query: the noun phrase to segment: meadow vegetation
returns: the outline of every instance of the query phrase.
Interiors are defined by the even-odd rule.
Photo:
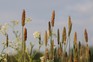
[[[54,33],[55,23],[55,11],[54,9],[51,16],[51,20],[48,23],[48,30],[46,29],[44,33],[44,35],[41,35],[40,32],[37,32],[33,33],[34,38],[39,40],[38,41],[39,47],[38,45],[39,50],[38,51],[33,49],[33,47],[36,45],[31,44],[34,42],[30,42],[30,46],[31,46],[29,50],[30,50],[30,52],[28,51],[26,46],[27,38],[27,34],[29,34],[27,27],[24,25],[30,22],[31,20],[30,18],[26,18],[26,11],[24,10],[23,9],[21,23],[21,27],[22,31],[19,31],[15,29],[15,25],[16,27],[19,23],[19,22],[15,20],[10,22],[12,23],[10,24],[1,24],[0,27],[0,31],[1,35],[5,37],[5,42],[1,43],[3,44],[3,48],[0,54],[0,62],[93,62],[93,58],[92,60],[93,54],[93,48],[91,47],[89,47],[88,42],[89,42],[88,39],[88,33],[86,27],[83,34],[84,36],[84,40],[83,42],[87,43],[84,45],[83,46],[79,40],[78,42],[77,35],[78,35],[77,32],[74,32],[74,36],[72,37],[71,38],[72,33],[71,33],[73,29],[72,28],[73,26],[72,21],[70,16],[68,16],[68,28],[65,27],[65,25],[61,31],[59,28],[56,28],[57,33]],[[13,42],[10,41],[9,36],[10,35],[12,34],[8,34],[8,27],[10,27],[11,28],[13,33],[15,37],[15,38]],[[13,50],[17,53],[15,54],[9,55],[9,53],[7,53],[9,49],[10,48],[15,49]],[[40,51],[41,46],[42,47],[44,47],[44,52]],[[73,47],[71,47],[72,43],[73,40]],[[41,36],[45,36],[42,39]],[[68,46],[68,51],[67,49]],[[0,42],[2,42],[1,40]],[[55,44],[56,43],[58,44]],[[43,45],[45,46],[42,46]]]

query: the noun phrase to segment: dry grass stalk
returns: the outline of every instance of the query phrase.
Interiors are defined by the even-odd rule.
[[[78,62],[77,57],[78,59],[78,55],[77,52],[78,54],[78,50],[77,39],[77,32],[75,32],[74,35],[74,62]]]
[[[52,27],[54,27],[54,23],[55,17],[55,11],[53,10],[51,19]]]
[[[6,47],[8,47],[8,42],[9,38],[8,40],[8,34],[6,34]],[[8,60],[8,52],[6,55],[7,60],[5,62],[9,61]]]
[[[27,30],[25,26],[24,28],[24,41],[28,40],[27,39]]]
[[[51,45],[52,49],[54,49],[54,40],[52,40],[52,44]]]
[[[39,36],[39,44],[41,44],[41,33]]]
[[[73,62],[73,53],[72,55],[71,53],[70,58],[68,62]]]
[[[45,59],[49,59],[49,52],[47,47],[45,50]]]
[[[58,56],[61,57],[62,55],[62,48],[59,47],[58,50]]]
[[[51,61],[54,57],[54,40],[52,40],[51,45],[50,49],[51,48],[49,59],[50,57]]]
[[[81,46],[80,51],[80,56],[79,54],[80,57],[79,58],[81,62],[83,59],[83,51],[82,53],[83,49]]]
[[[22,26],[26,25],[25,24],[25,10],[23,10],[22,17]]]
[[[62,43],[66,44],[66,28],[64,26],[62,36]]]
[[[89,58],[89,47],[87,43],[86,48],[86,58]]]
[[[51,24],[49,20],[48,24],[49,36],[51,36]]]
[[[81,48],[81,44],[79,40],[79,50]]]
[[[53,54],[50,54],[49,57],[50,60],[53,60]]]
[[[64,54],[64,60],[62,61],[68,62],[68,57],[67,59],[68,56],[66,51]]]
[[[60,33],[58,28],[57,33],[57,38],[58,44],[59,46],[60,38]]]
[[[68,35],[69,37],[72,29],[72,25],[71,18],[69,15],[68,22]]]
[[[88,42],[88,34],[86,29],[85,28],[84,35],[86,43]]]
[[[45,32],[44,40],[45,42],[45,46],[47,46],[48,39],[47,32],[46,30]]]
[[[25,18],[26,14],[25,16],[25,10],[23,10],[22,15],[22,23],[21,21],[22,25],[22,46],[23,58],[22,62],[25,62],[25,48],[26,46],[24,41],[28,40],[27,39],[27,31],[25,27],[24,29],[25,23]]]
[[[48,39],[50,35],[49,30],[48,28],[47,33],[47,37]]]
[[[74,35],[74,45],[78,44],[77,43],[77,32],[75,32]]]
[[[75,57],[74,62],[78,62],[78,59],[76,58]]]

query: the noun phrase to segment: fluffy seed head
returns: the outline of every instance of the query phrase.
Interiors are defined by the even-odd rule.
[[[23,10],[22,17],[22,26],[26,25],[25,24],[25,10]]]
[[[33,33],[34,38],[38,38],[39,40],[40,36],[40,32],[37,31]]]
[[[55,11],[53,10],[51,19],[52,27],[54,27],[54,23],[55,17]]]

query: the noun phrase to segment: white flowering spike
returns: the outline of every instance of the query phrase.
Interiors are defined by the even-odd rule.
[[[33,34],[34,38],[39,38],[40,36],[40,32],[34,32]]]
[[[26,23],[30,23],[31,22],[31,18],[26,18],[25,23],[26,25]]]
[[[9,24],[5,23],[5,24],[1,26],[1,28],[0,32],[3,34],[5,34],[7,32]]]
[[[19,24],[19,21],[18,20],[14,20],[10,22],[14,25],[12,26],[15,26]]]
[[[8,24],[7,23],[3,25],[2,28],[3,31],[6,31],[8,27]]]

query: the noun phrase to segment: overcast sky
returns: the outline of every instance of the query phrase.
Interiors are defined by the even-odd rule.
[[[78,39],[81,41],[85,40],[84,39],[83,33],[85,28],[87,29],[89,37],[89,45],[93,45],[93,27],[92,29],[93,23],[93,0],[0,0],[0,23],[5,24],[3,23],[7,23],[12,20],[17,20],[21,21],[21,17],[22,11],[24,8],[26,11],[26,17],[28,17],[32,18],[32,19],[31,23],[27,25],[28,31],[29,32],[28,37],[29,35],[28,40],[31,41],[35,41],[33,37],[33,32],[37,31],[41,32],[42,35],[46,29],[47,31],[48,26],[47,28],[48,24],[47,24],[49,20],[50,22],[52,10],[55,10],[56,15],[55,22],[55,29],[56,31],[58,27],[59,28],[61,32],[63,28],[65,25],[67,29],[67,24],[68,24],[67,22],[68,16],[71,16],[73,25],[73,29],[71,34],[73,40],[73,33],[76,31],[78,35]],[[1,44],[1,40],[0,42]]]

